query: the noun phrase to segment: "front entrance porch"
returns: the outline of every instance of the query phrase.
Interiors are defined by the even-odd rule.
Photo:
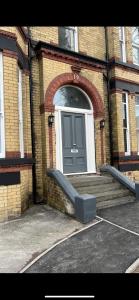
[[[94,126],[93,107],[89,98],[84,91],[76,87],[70,86],[64,86],[56,92],[54,99],[55,109],[55,120],[56,142],[56,168],[65,174],[82,173],[96,173],[95,152]]]

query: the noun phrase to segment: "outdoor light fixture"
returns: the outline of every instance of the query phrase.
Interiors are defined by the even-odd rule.
[[[49,115],[48,120],[48,126],[51,127],[52,127],[52,125],[54,122],[54,116],[51,112],[51,115]]]
[[[105,120],[103,118],[100,122],[100,129],[104,128],[105,124]]]

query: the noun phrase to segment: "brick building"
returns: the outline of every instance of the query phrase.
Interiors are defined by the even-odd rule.
[[[29,205],[30,199],[37,201],[46,201],[51,205],[65,211],[63,200],[65,196],[57,185],[46,175],[46,171],[51,168],[55,168],[66,174],[90,174],[99,172],[99,168],[104,164],[111,164],[134,180],[138,180],[139,176],[139,51],[139,27],[0,27],[0,222],[20,215]]]

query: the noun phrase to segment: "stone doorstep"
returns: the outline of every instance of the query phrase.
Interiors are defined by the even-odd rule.
[[[139,257],[126,271],[125,273],[139,273]]]

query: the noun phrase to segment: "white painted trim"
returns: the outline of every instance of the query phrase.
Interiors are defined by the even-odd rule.
[[[85,113],[85,118],[86,136],[86,146],[87,164],[87,171],[92,173],[96,173],[95,155],[95,146],[94,129],[94,119],[93,114],[91,114]]]
[[[119,30],[122,30],[122,33],[123,39],[120,38],[120,32],[119,35],[119,39],[122,43],[122,50],[123,62],[126,62],[126,50],[125,35],[125,27],[121,26],[123,27],[119,27]]]
[[[75,27],[75,52],[78,52],[79,48],[78,41],[78,27]]]
[[[126,108],[127,122],[127,131],[126,129],[127,137],[127,150],[129,151],[125,152],[125,156],[127,156],[131,154],[130,143],[130,137],[129,122],[129,112],[128,97],[128,93],[126,92],[124,92],[122,93],[126,95],[126,103],[125,104],[123,102],[122,105],[124,105],[126,104]]]
[[[55,106],[55,111],[63,111],[67,112],[80,113],[86,113],[92,115],[92,110],[88,110],[76,108],[67,107],[59,106]]]
[[[92,174],[92,173],[93,172],[81,172],[79,173],[67,173],[63,175],[69,176],[72,175],[70,176],[76,175],[80,175],[89,174],[87,175]],[[93,174],[97,174],[95,173],[93,173]]]
[[[93,113],[93,109],[92,104],[88,96],[85,92],[78,88],[79,89],[85,94],[89,102],[90,106],[91,109],[89,110],[67,107],[59,106],[55,106],[55,121],[56,141],[56,168],[60,170],[63,174],[63,156],[62,149],[63,151],[62,144],[62,134],[61,117],[61,113],[62,111],[76,113],[80,113],[85,115],[85,121],[86,141],[86,146],[87,166],[87,172],[76,173],[72,173],[75,175],[76,174],[85,174],[96,173],[95,158],[95,147],[94,128]],[[92,137],[90,140],[90,136]],[[64,175],[68,175],[70,174],[66,174]]]
[[[56,140],[56,168],[62,172],[63,174],[63,158],[62,141],[62,136],[61,119],[61,112],[60,110],[56,110],[55,113],[55,124]]]
[[[126,154],[124,155],[130,155],[131,154],[130,149],[130,136],[129,121],[129,111],[128,98],[128,94],[126,91],[125,95],[126,93],[126,105],[127,119],[127,145],[128,151],[124,153]]]
[[[126,62],[126,49],[125,36],[125,27],[122,27],[123,33],[123,62]]]
[[[24,142],[23,127],[23,110],[22,95],[22,72],[20,68],[19,69],[18,68],[19,72],[18,74],[19,76],[18,87],[18,101],[19,117],[19,136],[20,148],[21,158],[25,157],[24,156]]]
[[[0,53],[0,88],[1,104],[0,113],[1,117],[0,117],[2,121],[1,126],[1,131],[0,136],[1,140],[2,150],[0,153],[0,158],[4,158],[5,156],[5,126],[4,109],[4,88],[3,71],[3,56],[1,51]]]
[[[55,116],[56,116],[55,120],[56,140],[56,168],[60,170],[63,174],[63,155],[62,150],[63,152],[62,143],[62,135],[61,116],[61,112],[63,111],[75,113],[79,113],[79,112],[85,115],[85,121],[86,141],[86,146],[87,166],[87,172],[77,173],[73,173],[76,174],[83,174],[96,173],[95,158],[95,146],[94,131],[93,112],[89,110],[87,111],[82,109],[70,108],[66,109],[66,107],[57,107],[59,106],[55,107]],[[90,117],[90,120],[87,121],[88,117]],[[91,139],[90,140],[90,135],[93,138]],[[94,140],[94,144],[93,142]]]

